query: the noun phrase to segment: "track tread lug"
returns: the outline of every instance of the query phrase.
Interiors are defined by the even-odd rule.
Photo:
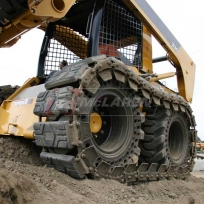
[[[110,174],[112,179],[119,180],[121,180],[123,178],[124,170],[126,170],[122,167],[120,167],[116,166],[116,168],[115,166],[111,172],[111,174]]]
[[[39,122],[34,124],[34,132],[35,142],[37,146],[49,147],[58,148],[63,148],[72,149],[73,147],[71,143],[73,142],[70,137],[70,135],[69,122],[65,121],[66,122],[60,121],[58,122]]]
[[[43,161],[50,166],[52,166],[56,168],[59,171],[67,174],[74,178],[81,179],[85,178],[85,175],[83,174],[83,170],[79,168],[79,167],[76,162],[74,156],[64,155],[50,153],[44,152],[42,152],[40,156]]]
[[[101,176],[106,178],[111,168],[111,165],[106,162],[103,161],[101,162],[100,163],[97,167],[96,169],[98,173],[99,171]]]

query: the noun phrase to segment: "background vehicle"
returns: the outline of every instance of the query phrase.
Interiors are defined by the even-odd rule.
[[[204,151],[204,143],[202,142],[197,142],[196,144],[197,148],[197,151],[200,151],[202,154]]]
[[[30,79],[2,103],[0,110],[0,134],[7,135],[22,136],[26,138],[35,139],[35,143],[43,148],[41,157],[45,163],[76,178],[84,178],[85,175],[96,178],[102,177],[111,178],[125,182],[133,182],[139,180],[156,180],[163,177],[186,177],[193,168],[193,160],[196,154],[195,145],[196,139],[195,120],[188,102],[192,101],[195,74],[195,65],[177,40],[145,1],[131,1],[97,0],[75,1],[22,1],[18,0],[11,3],[11,11],[6,9],[9,4],[4,0],[2,4],[1,20],[0,47],[6,47],[15,43],[21,34],[36,26],[45,31],[45,35],[40,54],[37,77]],[[152,64],[168,59],[175,68],[175,72],[154,75]],[[167,52],[167,56],[152,60],[152,50],[151,39],[152,35],[157,39]],[[177,75],[179,93],[174,92],[159,82],[160,79],[171,77]],[[44,84],[47,75],[56,68],[62,59],[66,59],[70,63],[63,71],[57,72]]]

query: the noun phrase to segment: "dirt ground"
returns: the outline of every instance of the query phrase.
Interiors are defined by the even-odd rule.
[[[193,172],[193,175],[185,180],[163,180],[156,182],[142,183],[132,186],[128,186],[113,180],[108,180],[102,179],[99,181],[84,179],[86,180],[75,180],[66,175],[56,171],[55,169],[49,168],[42,164],[39,158],[39,154],[40,150],[35,148],[33,144],[30,145],[31,141],[27,141],[23,140],[6,138],[0,138],[0,204],[27,204],[25,203],[34,204],[104,204],[118,204],[136,203],[143,204],[175,204],[204,204],[204,172]]]

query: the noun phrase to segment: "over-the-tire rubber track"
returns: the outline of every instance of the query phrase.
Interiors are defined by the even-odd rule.
[[[107,58],[103,56],[97,56],[79,62],[66,67],[63,71],[55,74],[45,85],[48,91],[40,94],[39,95],[34,112],[36,115],[49,117],[57,129],[61,129],[61,123],[68,121],[68,125],[65,132],[62,128],[63,139],[67,133],[67,139],[70,143],[69,148],[71,154],[66,156],[75,157],[75,161],[71,166],[77,166],[77,171],[79,171],[79,175],[87,175],[97,179],[102,177],[114,179],[131,184],[138,181],[158,180],[161,178],[186,178],[192,170],[196,153],[195,148],[196,134],[194,117],[191,109],[188,103],[180,96],[168,93],[151,85],[149,82],[137,75],[130,69],[121,62],[114,58]],[[143,113],[137,113],[138,118],[135,120],[137,124],[135,139],[137,142],[128,148],[127,152],[134,152],[138,156],[140,153],[139,162],[133,158],[133,162],[129,163],[124,166],[117,162],[112,164],[98,156],[98,153],[94,145],[87,145],[87,141],[91,141],[91,134],[89,122],[81,120],[81,115],[88,114],[87,110],[80,107],[79,102],[83,100],[89,100],[89,96],[94,96],[101,86],[102,81],[108,84],[115,81],[130,89],[139,98],[144,98],[148,100],[153,108],[143,109],[146,114],[145,123]],[[165,141],[167,139],[164,133],[168,120],[175,114],[185,115],[187,119],[186,123],[189,127],[188,138],[188,146],[184,162],[180,165],[175,165],[169,158],[168,152],[163,151],[169,148]],[[47,138],[46,130],[45,131],[40,127],[46,125],[40,121],[34,125],[34,130],[36,142],[39,146],[50,147],[50,138]],[[66,164],[62,169],[64,159],[60,159],[60,155],[54,159],[48,153],[42,159],[59,170],[66,168]],[[74,82],[78,82],[79,87],[70,87]],[[59,136],[55,134],[51,136],[59,140]],[[57,143],[58,149],[64,143]],[[139,139],[141,151],[138,147]],[[96,165],[95,159],[100,165]],[[157,111],[154,113],[155,107]],[[154,115],[149,115],[153,112]],[[153,133],[156,132],[156,137]],[[68,91],[66,95],[65,90]],[[144,130],[145,136],[142,130]]]

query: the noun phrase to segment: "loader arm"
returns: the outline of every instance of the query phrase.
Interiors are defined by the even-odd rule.
[[[145,25],[151,32],[158,41],[166,51],[168,56],[169,61],[173,64],[176,69],[179,94],[185,98],[188,102],[192,102],[193,92],[194,90],[195,72],[196,65],[184,49],[179,42],[170,31],[167,27],[158,16],[145,0],[123,0],[123,1]]]
[[[9,47],[16,43],[20,39],[21,35],[27,32],[33,28],[40,27],[43,29],[46,29],[48,23],[53,22],[65,16],[68,11],[75,1],[76,0],[63,1],[65,0],[13,0],[9,1],[5,0],[2,0],[0,3],[0,47]]]

